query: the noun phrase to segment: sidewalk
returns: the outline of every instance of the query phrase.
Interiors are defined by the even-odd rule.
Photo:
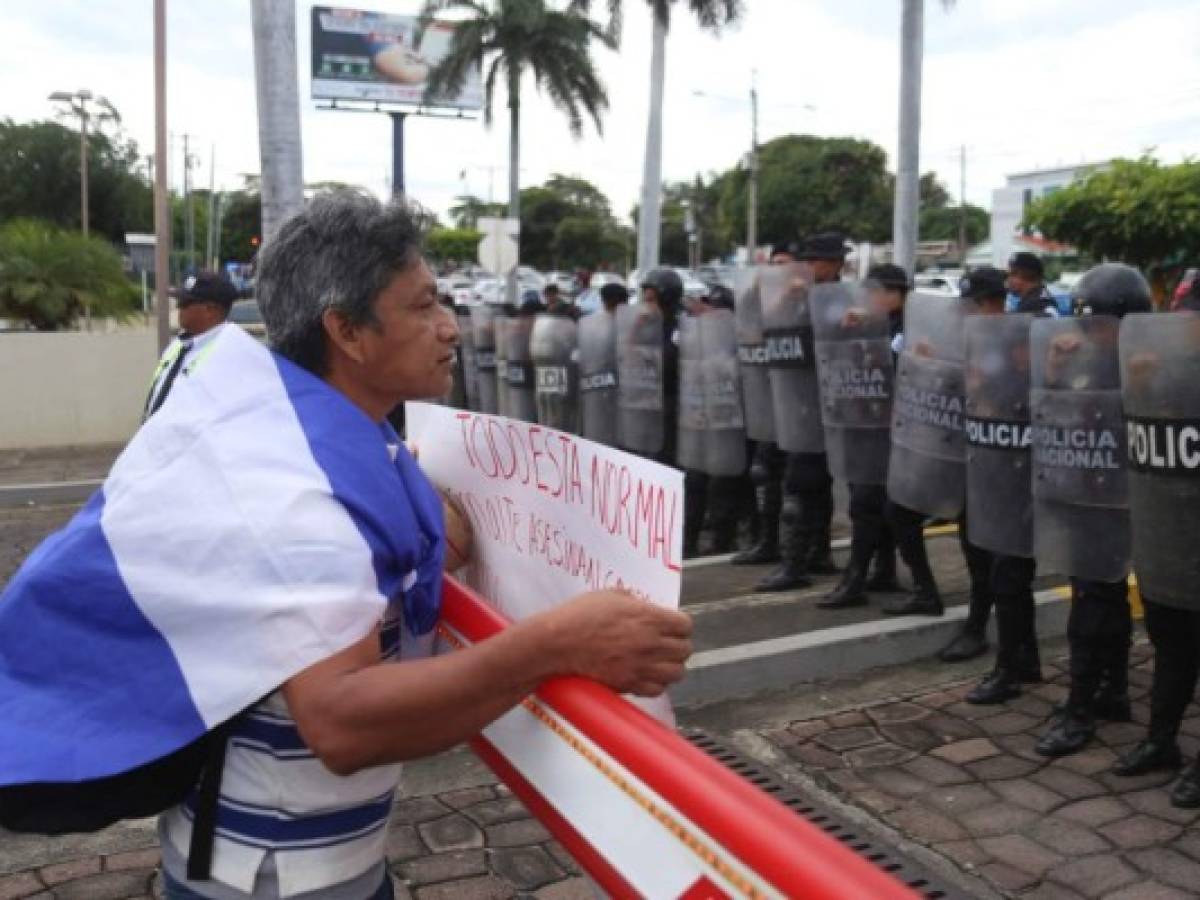
[[[56,448],[41,448],[0,450],[0,486],[23,484],[45,484],[97,480],[102,480],[123,448],[123,443]]]
[[[1020,698],[1000,706],[973,706],[961,700],[991,660],[976,661],[966,679],[963,669],[932,663],[913,665],[799,693],[685,713],[685,722],[718,733],[789,780],[834,798],[846,814],[864,822],[903,850],[916,844],[921,860],[975,881],[975,895],[1032,898],[1103,898],[1107,900],[1195,897],[1200,889],[1200,832],[1194,828],[1200,812],[1172,808],[1167,794],[1174,772],[1122,779],[1108,772],[1116,757],[1144,736],[1152,668],[1151,649],[1143,641],[1134,647],[1131,676],[1134,723],[1101,723],[1095,744],[1077,755],[1049,761],[1032,750],[1053,706],[1068,693],[1062,644],[1047,654],[1046,684],[1030,686]],[[1200,744],[1200,718],[1192,708],[1179,742],[1186,758],[1193,758]]]
[[[388,835],[387,860],[395,881],[397,900],[501,900],[505,898],[537,898],[541,900],[595,900],[595,895],[572,860],[513,796],[465,752],[456,752],[410,768],[416,772],[416,792],[396,804]],[[122,824],[99,834],[53,838],[18,836],[0,831],[0,900],[31,898],[45,900],[119,900],[162,896],[156,869],[160,857],[152,821]],[[433,793],[423,792],[438,780],[451,789]],[[406,768],[405,783],[412,780]]]

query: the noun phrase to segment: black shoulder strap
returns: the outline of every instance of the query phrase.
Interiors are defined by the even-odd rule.
[[[202,881],[210,879],[221,783],[227,744],[236,717],[219,726],[210,733],[210,743],[197,790],[195,815],[192,827],[187,864],[187,879]]]

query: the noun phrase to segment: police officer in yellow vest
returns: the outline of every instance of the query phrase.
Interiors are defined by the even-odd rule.
[[[185,375],[203,357],[204,349],[225,324],[238,291],[224,273],[205,270],[187,277],[182,288],[172,292],[176,299],[180,332],[164,351],[157,365],[145,405],[143,419],[148,418],[158,410],[166,399],[177,377],[181,374]]]

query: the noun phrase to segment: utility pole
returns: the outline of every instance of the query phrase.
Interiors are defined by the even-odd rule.
[[[756,69],[752,74],[752,84],[750,92],[752,117],[752,141],[749,166],[750,171],[747,218],[747,258],[750,265],[754,264],[757,245],[758,185],[759,168],[758,151],[758,98],[756,84]]]
[[[216,204],[215,185],[215,144],[210,147],[210,177],[207,216],[206,239],[204,262],[204,268],[217,268],[212,263],[214,246],[213,241],[215,208]]]
[[[965,267],[967,255],[967,211],[965,194],[966,176],[966,149],[965,144],[960,147],[960,208],[959,241],[961,251],[962,263]]]
[[[169,252],[171,244],[168,181],[168,148],[166,102],[166,19],[165,0],[154,0],[154,68],[155,124],[154,211],[156,240],[155,245],[155,296],[158,349],[161,354],[170,340],[168,296],[169,270]]]
[[[919,192],[919,152],[923,42],[923,0],[903,0],[898,156],[894,209],[893,242],[893,262],[911,273],[915,270],[918,228]]]
[[[184,248],[188,267],[194,267],[195,242],[194,227],[194,210],[191,186],[190,172],[192,161],[189,148],[189,134],[183,133],[183,185],[185,208],[184,226],[185,230],[185,244]]]

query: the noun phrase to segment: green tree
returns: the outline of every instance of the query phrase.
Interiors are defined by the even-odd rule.
[[[448,260],[463,261],[474,261],[477,256],[478,247],[482,236],[480,232],[473,229],[456,228],[452,229],[436,228],[428,232],[426,239],[426,251],[431,258],[440,262]]]
[[[825,138],[808,135],[786,135],[761,146],[759,156],[759,238],[762,243],[792,242],[818,230],[838,230],[857,239],[881,242],[889,238],[892,225],[891,175],[886,171],[886,152],[870,141],[848,138]],[[723,183],[720,201],[720,216],[732,234],[745,234],[747,170],[739,166]]]
[[[649,85],[650,100],[643,176],[641,205],[648,208],[648,214],[639,221],[637,265],[644,272],[659,262],[661,226],[658,202],[662,189],[661,169],[666,36],[669,30],[672,10],[678,1],[693,13],[701,27],[716,32],[739,17],[744,9],[743,0],[646,0],[653,18],[653,37]],[[614,33],[618,30],[624,0],[604,0],[610,15],[610,28]],[[598,0],[572,0],[587,12]]]
[[[49,331],[70,326],[87,311],[93,317],[127,318],[135,312],[139,293],[124,273],[120,256],[104,239],[58,228],[47,222],[29,219],[16,219],[0,227],[0,316],[29,323],[38,330]]]
[[[1118,159],[1109,167],[1035,201],[1026,210],[1024,225],[1040,232],[1044,237],[1071,244],[1087,257],[1122,261],[1147,271],[1160,302],[1165,290],[1166,268],[1182,259],[1200,258],[1200,161],[1188,161],[1175,165],[1163,165],[1146,155],[1136,160]]]
[[[920,240],[925,241],[958,241],[960,225],[963,213],[959,207],[944,206],[939,208],[923,207],[920,212]],[[969,203],[966,207],[966,236],[968,247],[986,239],[990,231],[990,216],[987,211]]]
[[[544,0],[493,0],[489,5],[479,0],[426,0],[419,17],[415,40],[418,44],[437,13],[454,10],[469,13],[469,17],[457,23],[446,54],[429,74],[425,97],[458,94],[469,74],[486,65],[484,80],[484,121],[492,124],[492,100],[497,79],[503,78],[507,90],[510,126],[509,217],[520,219],[519,157],[521,80],[526,73],[532,74],[536,88],[547,93],[555,105],[566,114],[571,132],[577,138],[582,135],[585,114],[592,120],[598,132],[602,132],[601,113],[608,107],[607,93],[590,54],[593,39],[615,49],[615,39],[584,13],[586,2],[571,0],[563,10],[551,9]],[[509,301],[516,301],[515,270],[508,282]]]
[[[521,193],[521,257],[527,263],[541,269],[556,269],[572,267],[594,267],[625,262],[628,234],[612,215],[610,202],[600,189],[581,177],[554,174],[542,185],[524,189]]]
[[[479,218],[490,217],[502,217],[505,213],[505,205],[498,203],[490,203],[471,195],[461,195],[455,198],[455,203],[447,210],[455,228],[460,229],[474,229],[477,225]]]
[[[220,257],[222,261],[250,262],[256,254],[262,237],[261,198],[256,190],[244,190],[225,195],[221,223]]]
[[[0,121],[0,222],[18,218],[38,218],[68,229],[80,229],[80,143],[78,131],[50,121],[20,124],[8,119]],[[153,231],[152,189],[145,176],[137,145],[119,132],[108,134],[97,130],[89,134],[88,149],[89,226],[92,232],[101,234],[114,243],[123,243],[125,233]]]

